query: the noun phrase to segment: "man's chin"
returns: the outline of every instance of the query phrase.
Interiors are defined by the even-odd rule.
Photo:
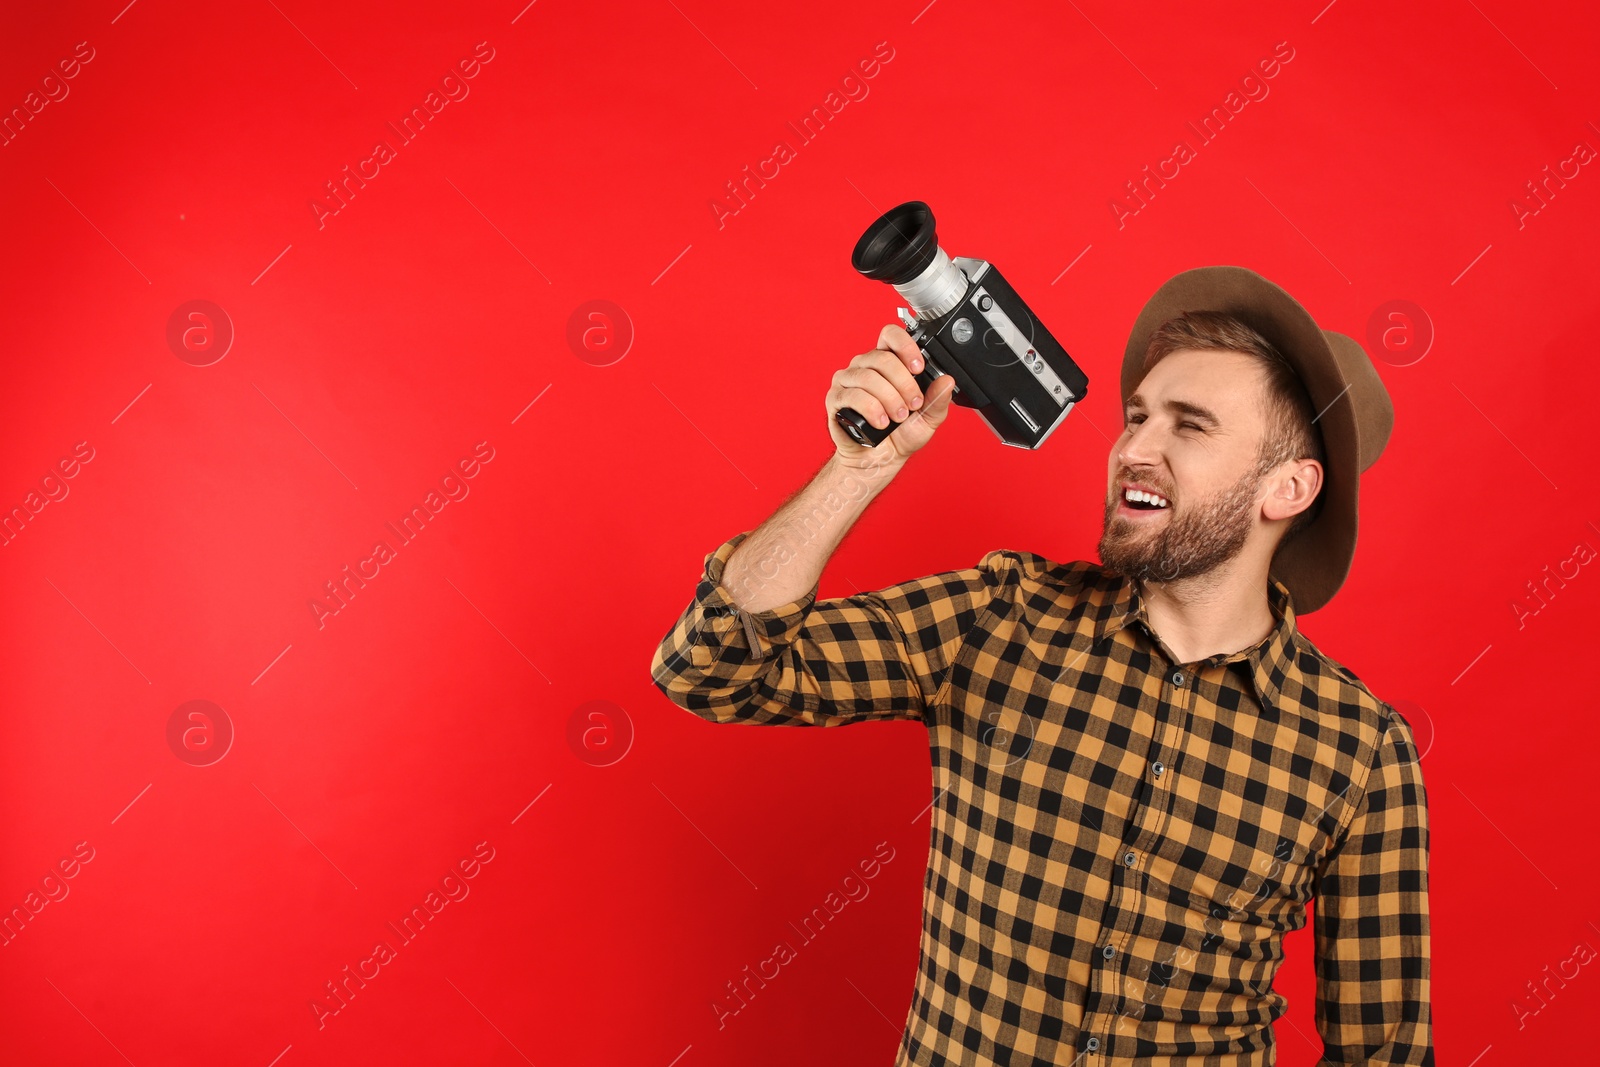
[[[1131,575],[1137,573],[1142,569],[1148,569],[1149,558],[1145,554],[1130,552],[1127,542],[1121,539],[1102,539],[1098,547],[1098,555],[1106,567],[1119,573]]]
[[[1131,546],[1154,543],[1158,535],[1157,531],[1140,528],[1138,524],[1128,522],[1124,520],[1116,520],[1102,532],[1100,546],[1114,550]]]

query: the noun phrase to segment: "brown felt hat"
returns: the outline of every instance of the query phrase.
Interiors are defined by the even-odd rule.
[[[1142,364],[1151,335],[1162,324],[1186,311],[1213,311],[1230,313],[1258,331],[1289,361],[1307,390],[1326,452],[1320,514],[1275,554],[1269,571],[1290,590],[1294,612],[1300,616],[1324,606],[1340,588],[1350,569],[1356,543],[1360,473],[1375,463],[1389,439],[1393,424],[1393,406],[1384,384],[1362,346],[1349,336],[1320,328],[1307,310],[1286,291],[1252,270],[1236,266],[1210,266],[1183,271],[1165,282],[1139,312],[1128,342],[1121,373],[1121,394],[1124,400],[1134,392],[1143,376]]]

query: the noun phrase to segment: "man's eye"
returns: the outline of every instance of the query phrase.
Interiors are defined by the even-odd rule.
[[[1144,415],[1132,415],[1126,417],[1126,424],[1130,426],[1135,425],[1143,421]],[[1193,429],[1198,431],[1203,429],[1199,425],[1189,421],[1179,422],[1179,428]]]

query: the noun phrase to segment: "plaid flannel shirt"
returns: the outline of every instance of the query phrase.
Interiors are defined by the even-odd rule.
[[[1268,1065],[1276,1060],[1272,1024],[1287,1008],[1272,985],[1286,933],[1314,919],[1317,1024],[1327,1064],[1432,1064],[1426,798],[1411,730],[1402,717],[1298,631],[1288,590],[1274,577],[1268,590],[1276,628],[1252,649],[1179,664],[1152,631],[1137,584],[1092,562],[1059,564],[1027,551],[991,550],[975,565],[844,598],[816,600],[817,586],[792,603],[753,613],[737,608],[720,583],[723,565],[748,531],[708,553],[695,597],[653,654],[652,680],[676,705],[715,723],[833,726],[888,719],[918,719],[928,728],[934,797],[917,979],[896,1065]]]

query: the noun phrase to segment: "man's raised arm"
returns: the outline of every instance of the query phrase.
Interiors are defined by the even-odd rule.
[[[709,554],[693,600],[658,646],[650,664],[653,682],[678,705],[712,721],[826,726],[880,718],[918,718],[935,693],[967,630],[988,601],[1010,559],[997,552],[987,554],[977,566],[938,574],[851,597],[816,602],[817,585],[824,565],[852,525],[916,450],[928,441],[947,414],[953,383],[940,377],[924,399],[912,373],[921,369],[921,354],[902,328],[889,326],[881,333],[877,350],[859,356],[835,376],[824,405],[836,451],[810,483],[753,532],[738,534]],[[833,420],[832,411],[849,405],[881,428],[891,420],[902,424],[874,448],[859,446]]]

